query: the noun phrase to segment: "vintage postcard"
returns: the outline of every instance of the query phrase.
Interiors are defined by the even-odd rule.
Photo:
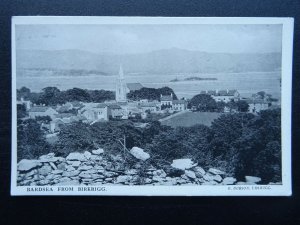
[[[12,17],[12,162],[11,195],[113,195],[164,196],[286,196],[292,195],[291,182],[291,95],[293,28],[293,18],[229,18],[123,17],[32,17]]]

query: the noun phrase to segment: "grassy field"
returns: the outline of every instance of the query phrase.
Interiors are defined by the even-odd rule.
[[[179,127],[177,126],[187,127],[192,126],[196,124],[202,124],[208,126],[210,126],[213,120],[217,119],[221,114],[222,113],[206,112],[191,112],[187,111],[189,112],[184,113],[169,119],[162,122],[160,123],[163,125],[165,125],[173,127]]]

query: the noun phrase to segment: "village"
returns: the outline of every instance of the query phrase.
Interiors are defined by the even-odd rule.
[[[127,98],[127,94],[131,92],[137,91],[143,88],[142,83],[126,83],[125,80],[122,66],[120,66],[119,74],[116,81],[115,100],[110,100],[96,103],[94,102],[82,102],[78,101],[68,102],[61,105],[59,104],[55,106],[38,105],[32,104],[31,100],[26,100],[22,97],[17,102],[18,105],[24,105],[28,114],[27,118],[35,119],[41,117],[47,117],[52,120],[42,123],[42,128],[48,133],[56,133],[60,131],[60,126],[68,124],[78,121],[91,124],[98,122],[112,120],[145,119],[151,114],[156,114],[160,118],[164,120],[186,112],[196,112],[197,108],[193,106],[188,107],[189,99],[182,98],[178,100],[174,98],[173,94],[167,95],[160,95],[160,100],[141,99],[137,101],[131,100]],[[243,98],[237,90],[203,90],[198,92],[202,95],[208,95],[217,103],[223,103],[224,105],[221,111],[223,113],[233,113],[238,112],[236,109],[228,107],[228,103],[242,101],[246,102],[248,105],[247,111],[256,114],[263,110],[270,108],[279,107],[278,103],[271,102],[267,97],[256,94],[252,94],[252,98]],[[137,126],[144,126],[140,122]]]

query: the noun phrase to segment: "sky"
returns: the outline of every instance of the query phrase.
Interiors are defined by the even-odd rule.
[[[239,53],[258,53],[281,52],[282,30],[282,25],[206,25],[202,24],[188,25],[179,25],[175,24],[169,25],[65,25],[62,24],[58,25],[16,25],[16,45],[17,49],[41,50],[57,50],[74,49],[88,51],[96,53],[131,54],[149,52],[162,49],[177,48],[189,50],[208,52]]]

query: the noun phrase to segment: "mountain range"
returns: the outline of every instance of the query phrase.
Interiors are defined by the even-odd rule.
[[[175,48],[154,51],[146,53],[132,54],[112,54],[106,53],[100,54],[79,50],[55,50],[51,51],[45,50],[17,50],[16,59],[17,70],[30,69],[65,70],[80,70],[97,71],[102,74],[117,74],[121,63],[125,73],[150,74],[148,73],[162,74],[187,73],[218,73],[222,72],[226,73],[235,72],[262,72],[277,71],[281,69],[281,53],[212,53],[197,51],[193,51]]]

